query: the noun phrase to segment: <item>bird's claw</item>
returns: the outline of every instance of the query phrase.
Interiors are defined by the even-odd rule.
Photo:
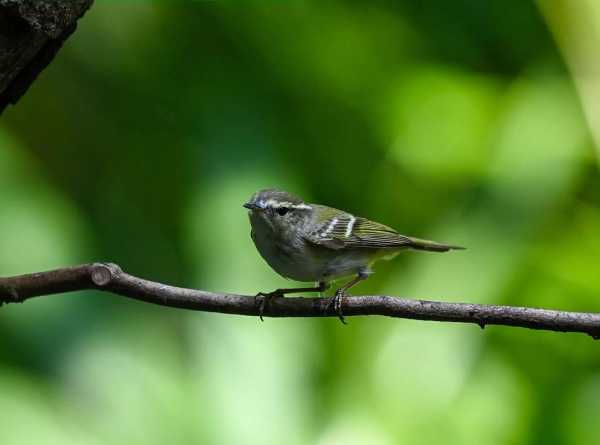
[[[337,314],[339,319],[343,324],[347,324],[343,315],[342,308],[342,300],[345,295],[344,290],[339,289],[335,292],[334,296],[330,298],[325,308],[325,312],[328,312],[332,305],[334,310]]]
[[[259,316],[260,320],[264,322],[264,318],[263,317],[266,304],[271,302],[273,298],[278,298],[283,296],[283,294],[277,290],[272,292],[261,292],[257,293],[255,297],[255,302],[258,297],[262,297],[259,304]]]

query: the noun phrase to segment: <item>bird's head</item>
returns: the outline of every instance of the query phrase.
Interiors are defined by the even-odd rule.
[[[285,191],[274,189],[266,189],[256,192],[243,206],[249,210],[249,214],[252,225],[263,225],[276,233],[284,233],[296,229],[306,221],[312,214],[313,209],[311,205],[307,204],[301,199]]]

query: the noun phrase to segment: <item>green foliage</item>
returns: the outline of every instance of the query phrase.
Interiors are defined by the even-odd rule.
[[[427,2],[421,7],[378,1],[366,5],[343,2],[97,2],[59,56],[17,106],[7,111],[0,127],[0,275],[12,275],[94,260],[113,261],[135,274],[184,286],[251,294],[286,285],[260,258],[251,243],[244,201],[258,188],[279,186],[315,202],[321,202],[385,223],[408,235],[468,246],[468,251],[441,255],[408,253],[378,267],[375,275],[355,289],[361,293],[383,293],[421,298],[548,307],[582,311],[600,311],[598,261],[600,254],[600,174],[577,92],[542,18],[531,3],[513,0],[477,6],[472,2]],[[490,327],[482,331],[475,327],[378,318],[352,319],[346,328],[334,319],[265,320],[171,310],[95,293],[35,299],[0,309],[0,437],[2,443],[153,444],[175,443],[318,444],[590,444],[600,433],[595,417],[600,401],[598,344],[583,336]]]

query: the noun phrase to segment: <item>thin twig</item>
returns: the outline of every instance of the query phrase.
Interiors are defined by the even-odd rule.
[[[0,279],[0,304],[22,302],[34,297],[88,289],[96,289],[163,306],[193,310],[255,316],[259,315],[260,298],[233,294],[223,294],[176,287],[146,280],[125,273],[115,264],[95,263],[43,272]],[[587,334],[596,339],[600,338],[600,313],[570,312],[524,307],[442,302],[410,299],[376,295],[347,297],[343,301],[344,316],[377,315],[411,319],[452,322],[474,323],[483,328],[487,325],[501,325],[562,332],[579,332]],[[337,316],[334,310],[326,311],[328,298],[285,298],[273,299],[265,309],[264,317],[312,317]]]

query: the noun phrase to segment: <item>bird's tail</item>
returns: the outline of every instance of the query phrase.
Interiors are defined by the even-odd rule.
[[[411,237],[409,247],[416,250],[426,251],[441,252],[446,252],[452,250],[464,250],[465,247],[458,246],[439,243],[427,240],[420,239]]]

